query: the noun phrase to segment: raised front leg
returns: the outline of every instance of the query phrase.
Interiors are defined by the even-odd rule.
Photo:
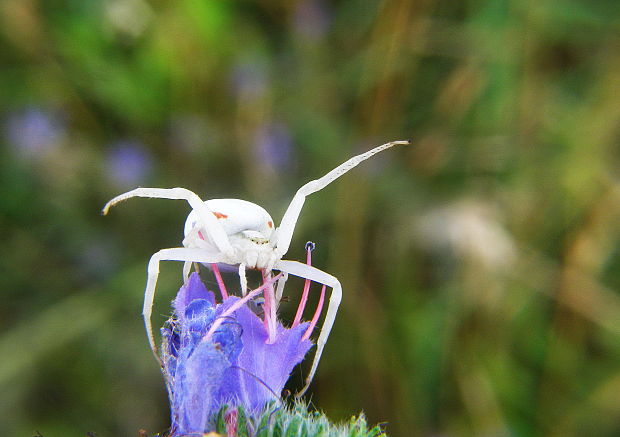
[[[296,192],[285,213],[276,234],[275,247],[280,257],[287,253],[288,251],[294,230],[306,197],[311,194],[323,189],[332,182],[375,154],[390,148],[396,145],[405,145],[411,143],[408,141],[394,141],[382,145],[362,154],[356,156],[346,161],[320,178],[309,182],[304,185]]]
[[[225,254],[232,254],[232,248],[228,236],[214,214],[206,204],[201,200],[199,196],[187,189],[178,187],[169,189],[159,188],[138,188],[117,196],[107,202],[102,210],[102,214],[106,215],[111,207],[121,202],[133,197],[156,198],[167,199],[186,200],[198,215],[206,231],[218,250]]]

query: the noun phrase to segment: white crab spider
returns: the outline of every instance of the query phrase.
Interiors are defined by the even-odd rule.
[[[245,296],[247,289],[245,268],[256,268],[270,275],[272,270],[279,270],[285,275],[278,284],[271,310],[275,316],[276,305],[281,297],[283,284],[288,273],[328,286],[332,289],[326,316],[317,341],[317,348],[312,365],[304,386],[298,396],[306,391],[316,371],[323,350],[333,325],[342,294],[341,286],[337,278],[312,266],[295,261],[282,260],[283,256],[287,253],[300,212],[307,196],[322,189],[366,159],[393,146],[409,144],[409,141],[393,141],[351,158],[322,177],[305,184],[296,192],[283,217],[279,227],[275,228],[273,219],[262,207],[247,201],[236,199],[216,199],[204,201],[196,194],[186,188],[138,188],[115,197],[104,206],[102,213],[106,214],[111,206],[133,197],[157,198],[186,200],[192,208],[185,224],[183,247],[162,249],[154,254],[149,261],[143,313],[149,344],[157,360],[161,363],[155,343],[151,322],[153,302],[160,261],[171,260],[185,262],[183,276],[187,277],[191,263],[239,265],[239,270],[242,292]],[[219,272],[215,272],[219,282]]]

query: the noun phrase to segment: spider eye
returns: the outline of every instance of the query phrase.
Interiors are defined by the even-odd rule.
[[[264,235],[259,232],[251,230],[247,230],[242,232],[243,236],[248,239],[252,242],[256,244],[261,244],[259,245],[267,244],[269,241]]]

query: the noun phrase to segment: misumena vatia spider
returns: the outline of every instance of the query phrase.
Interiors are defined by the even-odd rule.
[[[279,227],[275,228],[273,219],[262,207],[247,201],[236,199],[216,199],[204,201],[196,194],[186,188],[138,188],[115,197],[104,206],[102,213],[107,214],[110,207],[129,198],[138,197],[186,200],[192,209],[185,224],[183,247],[162,249],[151,256],[148,266],[148,274],[143,311],[143,315],[150,346],[157,360],[161,363],[155,343],[151,322],[153,302],[160,260],[184,261],[184,275],[187,279],[192,262],[212,265],[224,299],[227,295],[216,263],[238,265],[242,295],[247,295],[246,267],[261,270],[269,292],[265,293],[265,322],[270,333],[274,331],[277,305],[281,297],[286,275],[291,274],[332,288],[326,316],[317,341],[317,348],[311,368],[299,396],[306,391],[313,378],[335,319],[342,295],[341,285],[337,278],[310,265],[282,259],[289,249],[294,230],[306,197],[320,190],[365,160],[382,151],[397,145],[407,145],[410,141],[394,141],[382,145],[348,160],[318,179],[308,182],[297,191],[285,212]],[[283,273],[275,289],[269,284],[272,270],[277,270]],[[295,316],[297,324],[300,315]]]

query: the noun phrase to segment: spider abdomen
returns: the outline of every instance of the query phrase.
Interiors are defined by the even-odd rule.
[[[265,239],[269,240],[274,229],[274,224],[273,220],[267,211],[258,205],[248,201],[237,199],[214,199],[205,201],[206,204],[216,217],[222,226],[226,234],[230,236],[245,231],[254,231],[260,233]],[[187,218],[185,225],[185,237],[192,230],[198,221],[198,217],[195,211],[192,211]]]

